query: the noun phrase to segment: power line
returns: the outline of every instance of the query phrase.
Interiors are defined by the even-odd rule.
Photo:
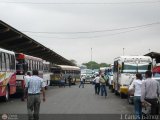
[[[37,36],[37,35],[32,35],[36,37],[41,37],[41,38],[56,38],[56,39],[86,39],[89,38],[89,39],[100,38],[100,37],[109,37],[109,36],[115,36],[115,35],[124,34],[130,32],[136,31],[142,29],[142,28],[132,29],[132,30],[127,30],[127,31],[117,32],[117,33],[108,34],[108,35],[97,35],[97,36],[91,36],[91,37],[70,37],[70,38],[62,38],[62,37],[46,37],[46,36]],[[144,27],[143,27],[144,28]]]
[[[42,34],[81,34],[96,33],[101,33],[105,32],[116,31],[125,30],[138,28],[147,27],[155,25],[160,24],[160,22],[156,22],[152,23],[146,24],[136,26],[126,27],[113,29],[99,30],[90,31],[86,31],[72,32],[48,32],[42,31],[44,32],[40,31],[20,31],[23,32],[29,33]]]
[[[103,3],[99,2],[92,3],[90,2],[76,2],[78,3],[74,2],[15,2],[11,1],[13,2],[9,1],[0,1],[2,3],[17,4],[32,4],[39,5],[37,4],[41,5],[45,4],[43,5],[102,5],[117,4],[144,4],[148,3],[146,4],[155,3],[159,3],[160,1],[160,0],[154,0],[156,1],[151,0],[153,1],[144,1],[130,2],[101,2]]]

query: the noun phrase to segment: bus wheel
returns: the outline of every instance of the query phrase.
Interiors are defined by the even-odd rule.
[[[6,86],[6,93],[4,97],[4,100],[5,102],[9,101],[9,86]]]
[[[121,93],[120,94],[121,99],[124,99],[125,98],[125,94]]]
[[[111,91],[113,94],[114,92],[114,90],[112,86]]]
[[[119,95],[117,90],[113,91],[115,92],[115,95]]]

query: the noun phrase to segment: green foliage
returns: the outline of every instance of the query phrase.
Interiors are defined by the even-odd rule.
[[[86,65],[88,69],[99,69],[101,67],[108,67],[109,65],[110,64],[102,63],[98,64],[98,63],[94,61],[91,61],[87,63],[83,63],[83,65]]]
[[[69,60],[76,65],[77,65],[77,61],[73,59]]]

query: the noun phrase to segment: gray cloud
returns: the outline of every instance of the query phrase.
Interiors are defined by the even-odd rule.
[[[70,32],[89,31],[98,30],[113,29],[117,28],[135,26],[150,23],[156,22],[160,21],[160,4],[124,4],[116,5],[112,4],[108,5],[46,5],[14,4],[0,3],[0,12],[1,20],[9,24],[17,29],[21,31],[34,31],[57,32]],[[122,34],[111,35],[122,31],[112,32],[81,34],[42,34],[24,33],[31,37],[68,59],[74,59],[79,63],[87,62],[91,60],[91,46],[93,49],[93,60],[99,62],[103,62],[112,63],[114,58],[123,54],[123,48],[125,48],[125,55],[141,55],[146,54],[149,50],[159,52],[160,36],[160,25],[155,25],[150,27],[149,27]],[[59,2],[54,0],[41,0],[36,2]],[[82,1],[82,0],[78,2],[101,2],[97,0],[88,0]],[[64,2],[76,2],[71,0],[64,0],[60,2]],[[114,1],[108,0],[103,0],[103,2],[112,2]],[[124,0],[116,0],[116,2],[124,2]],[[99,37],[92,38],[95,36],[101,36]],[[78,39],[70,39],[72,38],[80,38]],[[20,0],[21,2],[26,0]]]

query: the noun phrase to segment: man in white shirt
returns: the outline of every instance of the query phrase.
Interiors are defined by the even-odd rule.
[[[95,94],[98,94],[99,96],[100,88],[100,78],[98,74],[94,80],[95,82]]]
[[[29,72],[26,73],[28,74],[24,76],[24,85],[26,88],[26,84],[27,84],[30,77],[31,77],[31,73]],[[21,100],[24,101],[25,99],[25,95],[28,93],[24,93],[28,91],[24,90],[23,93]]]
[[[41,100],[40,99],[40,93],[42,89],[43,97],[43,102],[45,102],[45,88],[44,90],[45,84],[42,78],[38,77],[38,72],[37,70],[33,70],[33,76],[30,77],[26,85],[26,89],[28,92],[27,104],[28,114],[29,120],[35,119],[33,120],[39,120],[39,113]]]
[[[80,80],[80,83],[79,88],[82,86],[83,89],[84,87],[85,76],[82,76]]]

